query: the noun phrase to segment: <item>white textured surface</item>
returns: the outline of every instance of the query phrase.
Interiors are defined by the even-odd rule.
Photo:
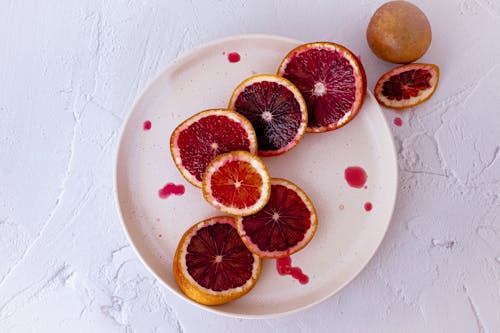
[[[312,332],[332,330],[348,332],[500,332],[500,98],[500,2],[483,0],[414,1],[427,13],[433,28],[433,44],[421,62],[434,62],[441,66],[441,83],[435,95],[427,104],[399,113],[383,110],[390,123],[397,114],[405,121],[401,128],[393,126],[400,167],[400,191],[392,224],[382,246],[365,270],[340,293],[310,310],[284,318],[264,320],[243,320],[226,318],[197,309],[161,287],[139,262],[122,232],[113,196],[113,165],[118,132],[131,105],[148,81],[177,55],[207,41],[224,36],[247,33],[272,33],[308,41],[330,40],[342,43],[362,55],[371,89],[379,76],[393,66],[376,59],[365,44],[364,31],[370,15],[383,1],[199,1],[10,1],[0,3],[0,252],[0,332],[188,332],[253,331]]]

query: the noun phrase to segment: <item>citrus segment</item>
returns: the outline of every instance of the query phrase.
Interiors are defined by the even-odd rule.
[[[182,292],[191,299],[201,304],[210,305],[222,304],[241,297],[253,288],[260,274],[261,268],[261,259],[246,248],[236,231],[234,217],[221,216],[205,220],[191,227],[182,237],[177,248],[173,264],[174,276]]]
[[[278,75],[285,77],[297,86],[306,101],[308,113],[308,123],[307,132],[323,132],[339,128],[352,120],[361,108],[366,90],[366,77],[363,66],[357,57],[348,49],[338,44],[326,42],[317,42],[302,45],[291,51],[283,60],[278,69]]]
[[[245,118],[239,114],[225,109],[209,109],[201,112],[186,120],[177,127],[171,135],[170,146],[172,156],[177,167],[185,178],[191,183],[197,187],[201,187],[202,178],[206,168],[210,161],[219,154],[236,150],[245,150],[255,154],[257,153],[257,141],[255,133],[251,123]]]
[[[289,181],[282,179],[271,179],[271,196],[266,206],[261,210],[252,215],[238,218],[236,224],[238,232],[244,243],[253,253],[265,258],[279,258],[291,255],[305,247],[310,241],[314,235],[317,227],[317,217],[315,209],[312,203],[303,190]]]
[[[270,193],[270,178],[269,173],[264,163],[256,156],[244,151],[236,151],[219,155],[210,163],[203,178],[202,188],[204,197],[213,206],[226,213],[241,216],[249,215],[259,210],[266,204],[269,199]]]
[[[411,107],[419,104],[430,98],[433,94],[437,86],[439,79],[439,67],[432,64],[408,64],[396,68],[383,75],[378,81],[374,90],[377,101],[383,105],[390,108],[399,109]]]
[[[251,77],[241,83],[232,94],[228,108],[234,110],[249,119],[256,131],[260,155],[267,156],[279,155],[293,148],[300,140],[304,134],[307,123],[307,112],[305,102],[299,90],[289,81],[279,76],[266,74]]]

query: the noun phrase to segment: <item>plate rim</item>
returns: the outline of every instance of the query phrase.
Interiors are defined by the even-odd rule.
[[[120,201],[118,187],[118,177],[119,161],[126,128],[135,109],[147,91],[163,76],[179,64],[185,62],[202,50],[221,44],[234,41],[267,39],[272,40],[276,40],[294,43],[300,45],[303,41],[289,37],[271,34],[240,34],[215,39],[211,40],[191,49],[185,51],[173,59],[155,75],[154,75],[135,97],[133,102],[129,108],[121,126],[115,153],[113,167],[113,189],[115,201],[115,205],[119,215],[121,227],[125,233],[128,242],[143,265],[155,278],[159,282],[179,298],[200,308],[210,312],[232,318],[255,319],[266,319],[282,317],[303,311],[321,303],[333,296],[343,289],[358,277],[375,255],[384,241],[393,218],[398,193],[399,183],[399,171],[397,155],[394,138],[382,108],[376,101],[371,91],[367,88],[366,92],[375,102],[375,104],[382,117],[384,126],[384,130],[391,134],[388,141],[392,144],[388,148],[394,157],[393,161],[394,165],[395,175],[394,187],[391,192],[394,195],[391,201],[391,209],[388,219],[389,220],[384,229],[380,241],[374,249],[370,256],[366,258],[352,276],[352,277],[341,284],[332,292],[304,306],[295,308],[291,310],[266,314],[239,314],[226,312],[221,310],[217,307],[202,305],[192,300],[175,290],[160,277],[147,263],[138,249],[134,242],[127,226]]]

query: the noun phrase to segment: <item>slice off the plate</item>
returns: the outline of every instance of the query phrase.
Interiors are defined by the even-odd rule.
[[[270,177],[267,168],[260,158],[245,151],[234,151],[217,156],[208,166],[204,175],[202,185],[203,194],[205,198],[209,203],[223,212],[234,215],[241,216],[250,215],[262,209],[268,201],[270,196]]]
[[[261,269],[261,259],[246,248],[236,231],[234,218],[225,216],[211,218],[198,223],[185,232],[179,243],[174,257],[173,268],[175,280],[184,294],[191,299],[199,303],[207,305],[214,305],[223,304],[243,296],[253,288],[258,279]]]
[[[307,103],[308,115],[308,132],[323,132],[336,129],[346,124],[356,116],[362,106],[366,90],[366,77],[364,69],[359,59],[349,50],[341,45],[328,42],[316,42],[302,45],[292,50],[282,61],[278,70],[278,75],[285,77],[297,86]]]
[[[266,156],[272,156],[282,154],[296,146],[304,135],[307,123],[307,113],[306,104],[299,90],[288,80],[276,75],[263,74],[251,77],[242,82],[233,92],[228,108],[234,110],[249,119],[256,131],[259,149],[259,155]]]
[[[433,94],[438,84],[439,78],[439,67],[433,64],[424,64],[414,63],[395,68],[382,76],[378,81],[374,89],[375,97],[379,103],[388,108],[399,109],[407,108],[415,106],[429,99]]]
[[[297,252],[305,247],[312,239],[316,231],[318,222],[315,208],[311,201],[303,190],[288,180],[273,178],[271,181],[271,196],[267,204],[263,209],[252,215],[243,217],[238,217],[236,225],[239,234],[246,246],[254,253],[263,258],[278,258],[285,257]]]
[[[257,142],[256,135],[251,123],[244,117],[237,113],[224,109],[209,109],[201,112],[189,118],[179,125],[173,132],[170,139],[170,148],[173,159],[177,167],[183,176],[192,184],[198,187],[202,187],[202,178],[206,168],[212,159],[222,153],[238,150],[246,150],[253,154],[257,154]]]

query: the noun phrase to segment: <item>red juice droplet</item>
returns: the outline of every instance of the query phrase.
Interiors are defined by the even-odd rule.
[[[356,188],[362,188],[365,184],[367,180],[367,175],[366,171],[362,168],[358,166],[352,166],[347,168],[346,168],[344,173],[345,179],[350,186]]]
[[[303,273],[301,269],[298,267],[292,267],[292,262],[290,257],[288,256],[289,257],[280,258],[276,260],[276,266],[277,270],[280,275],[291,275],[291,276],[299,281],[299,283],[304,284],[308,283],[309,279],[309,277]]]
[[[158,194],[161,199],[165,199],[169,197],[169,196],[173,194],[178,196],[184,194],[185,190],[184,186],[182,185],[177,185],[172,183],[168,183],[162,188],[158,191]]]
[[[228,57],[229,62],[234,63],[239,62],[241,58],[239,54],[240,53],[235,52],[231,52],[230,54],[229,52],[227,59]]]
[[[364,208],[367,212],[372,210],[373,206],[371,202],[367,202],[364,204]]]
[[[152,125],[151,121],[148,120],[144,122],[143,125],[143,129],[146,130],[150,130],[152,126]]]
[[[395,125],[399,127],[401,127],[403,123],[403,121],[400,117],[396,117],[396,119],[395,117],[393,121],[394,125]]]

